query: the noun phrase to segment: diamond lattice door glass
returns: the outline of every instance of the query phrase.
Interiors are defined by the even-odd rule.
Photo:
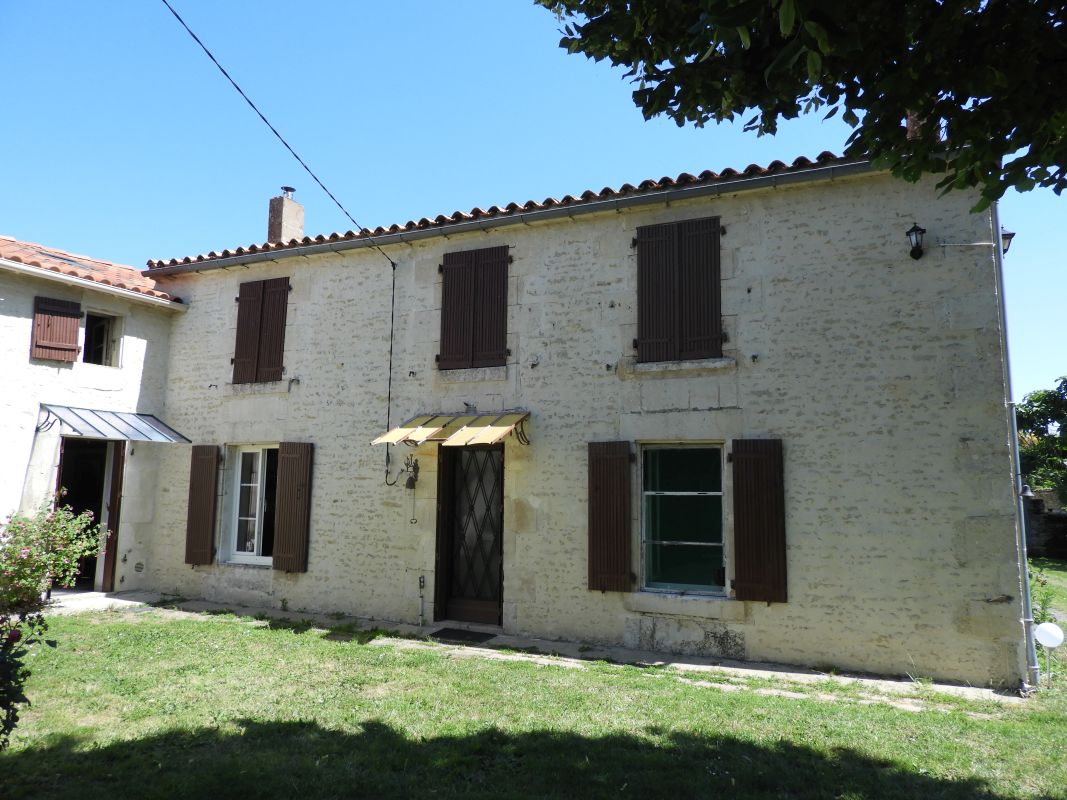
[[[501,544],[503,524],[503,448],[464,448],[456,452],[454,466],[454,489],[451,546],[451,588],[448,606],[448,616],[454,619],[499,624],[502,593],[502,553]]]

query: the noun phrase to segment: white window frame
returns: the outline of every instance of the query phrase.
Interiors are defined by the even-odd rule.
[[[231,501],[228,512],[227,551],[227,561],[233,563],[266,566],[272,565],[273,557],[248,553],[237,549],[237,539],[239,532],[241,516],[240,504],[242,483],[242,465],[245,454],[255,453],[258,461],[257,468],[256,546],[257,552],[262,548],[264,509],[266,497],[265,485],[266,475],[266,450],[278,449],[278,444],[258,444],[256,445],[243,445],[232,448],[234,459],[233,474],[230,485]]]
[[[124,322],[123,317],[111,311],[89,308],[85,308],[84,313],[84,320],[81,326],[81,352],[79,360],[80,363],[109,368],[121,368],[121,363]],[[85,356],[88,351],[87,345],[88,329],[88,318],[90,316],[107,318],[111,320],[110,333],[109,339],[105,353],[105,360],[101,365],[94,362],[85,361]]]
[[[641,590],[647,592],[694,595],[729,596],[730,539],[727,528],[725,442],[639,442],[638,447],[638,482],[639,548],[641,571]],[[722,553],[724,577],[724,584],[721,588],[713,585],[678,584],[673,586],[649,586],[647,556],[648,534],[645,496],[721,496],[722,534]],[[645,452],[655,450],[678,450],[683,449],[718,450],[720,466],[720,490],[716,492],[646,492],[644,478]],[[684,542],[699,546],[720,546],[702,542]]]

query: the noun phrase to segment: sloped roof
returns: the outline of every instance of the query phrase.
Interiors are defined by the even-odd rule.
[[[164,300],[181,302],[169,294],[156,288],[156,281],[146,276],[139,270],[133,267],[77,254],[35,243],[17,240],[12,237],[0,235],[0,258],[44,271],[58,273]]]
[[[561,207],[576,206],[612,199],[637,196],[675,188],[714,184],[802,171],[820,167],[857,162],[856,158],[846,158],[824,150],[814,160],[801,156],[789,164],[776,160],[765,166],[751,164],[742,170],[727,168],[720,172],[705,170],[697,175],[683,173],[674,178],[664,176],[657,180],[645,180],[636,185],[626,183],[616,189],[606,187],[598,192],[588,189],[576,197],[568,194],[559,199],[549,198],[539,202],[531,200],[521,204],[513,202],[502,207],[494,205],[486,209],[475,208],[467,212],[457,211],[449,215],[442,215],[368,230],[305,237],[284,242],[268,242],[168,260],[151,260],[147,262],[148,270],[197,264],[253,254],[291,249],[324,243],[373,239],[387,235],[438,228],[473,220],[498,218]]]

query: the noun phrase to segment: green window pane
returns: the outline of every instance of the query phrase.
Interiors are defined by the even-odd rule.
[[[723,526],[722,497],[718,495],[646,495],[644,499],[645,507],[645,539],[656,541],[682,541],[723,544]]]
[[[646,563],[647,585],[652,588],[683,588],[703,589],[718,588],[722,586],[723,551],[721,546],[679,545],[668,545],[650,543],[646,544]]]
[[[663,448],[644,450],[643,479],[645,491],[699,492],[720,492],[722,487],[720,450],[716,448]]]

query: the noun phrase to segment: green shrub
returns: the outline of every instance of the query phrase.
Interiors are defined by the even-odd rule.
[[[53,585],[72,586],[78,574],[78,565],[82,558],[101,552],[101,539],[91,511],[77,514],[68,506],[53,509],[45,505],[33,516],[13,515],[0,527],[0,751],[7,746],[10,734],[18,722],[19,707],[29,702],[23,690],[28,671],[24,662],[30,648],[39,642],[47,627],[43,613],[45,592]]]
[[[1054,621],[1054,617],[1051,611],[1054,591],[1047,578],[1043,569],[1036,569],[1031,561],[1028,565],[1031,600],[1031,615],[1035,624]]]

